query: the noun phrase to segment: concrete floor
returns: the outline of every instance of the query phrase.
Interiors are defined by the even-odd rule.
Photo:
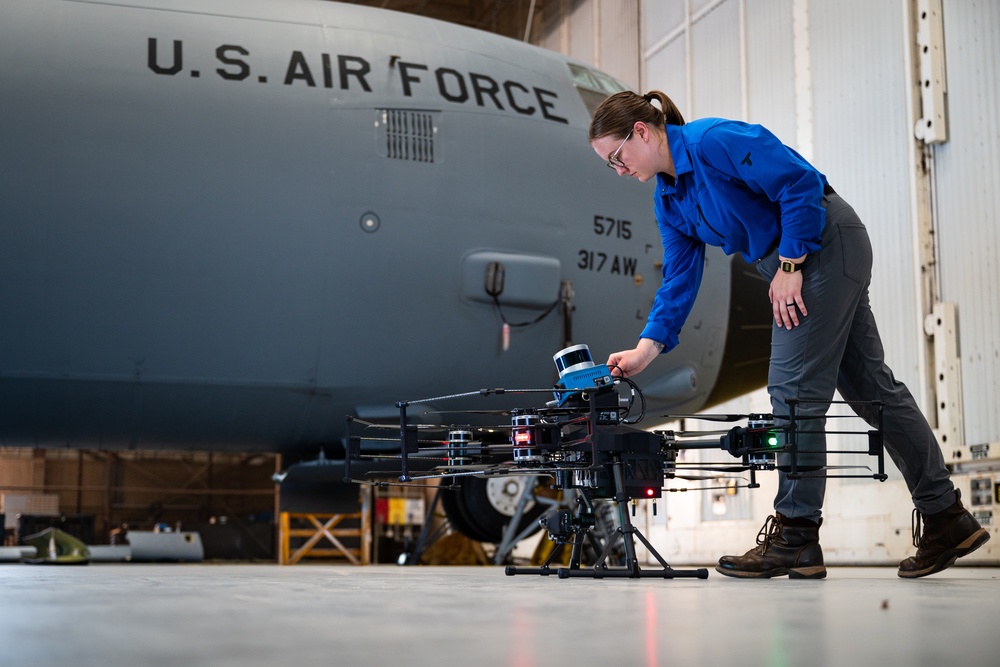
[[[7,667],[172,666],[245,667],[249,665],[301,666],[420,665],[731,665],[748,666],[835,665],[1000,665],[1000,568],[954,568],[922,580],[901,580],[890,568],[830,568],[826,581],[734,580],[711,571],[709,579],[564,579],[524,575],[509,577],[498,567],[420,567],[327,565],[93,564],[86,566],[0,565],[0,665]]]

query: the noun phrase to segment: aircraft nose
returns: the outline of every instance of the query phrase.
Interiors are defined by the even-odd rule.
[[[745,394],[767,384],[770,350],[770,338],[773,321],[768,302],[769,283],[757,271],[755,266],[745,262],[738,252],[725,261],[719,251],[715,258],[722,261],[703,277],[702,292],[715,294],[712,308],[705,312],[700,325],[706,335],[694,339],[682,337],[682,341],[690,341],[687,353],[671,352],[651,375],[644,377],[644,395],[651,404],[658,402],[672,410],[701,410]]]
[[[755,266],[745,262],[740,254],[736,253],[732,258],[730,269],[730,304],[726,339],[720,367],[719,379],[714,386],[705,406],[720,403],[767,385],[770,351],[770,338],[773,325],[767,297],[769,284],[757,271]]]

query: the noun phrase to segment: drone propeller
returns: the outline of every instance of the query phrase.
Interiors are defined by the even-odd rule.
[[[748,466],[733,464],[735,465],[713,465],[696,464],[683,467],[690,470],[697,470],[709,472],[728,473],[745,472],[748,468]]]
[[[711,421],[726,422],[734,422],[743,420],[748,418],[748,414],[667,414],[660,417],[671,420],[688,419],[695,419]]]
[[[670,431],[664,432],[677,437],[699,437],[720,436],[728,434],[731,431],[723,429],[724,430],[717,430],[699,431],[695,430],[675,431]]]
[[[399,431],[400,425],[398,421],[394,422],[377,423],[355,418],[353,421],[368,428],[392,430]],[[429,430],[447,428],[446,426],[432,424],[410,423],[408,425],[416,428],[419,430]]]
[[[720,478],[718,476],[710,475],[696,476],[698,475],[676,475],[673,479],[679,479],[689,481],[720,481]],[[735,478],[728,478],[731,479],[737,479]]]
[[[426,415],[435,414],[458,415],[464,414],[494,416],[511,416],[517,414],[535,414],[539,416],[552,416],[581,414],[581,409],[576,408],[552,406],[540,406],[542,407],[524,408],[488,409],[476,409],[429,411],[422,414]]]
[[[441,472],[446,474],[453,471],[457,472],[472,471],[483,471],[492,469],[496,467],[496,464],[459,464],[455,465],[444,465],[436,467],[432,469],[435,472]]]
[[[465,410],[449,410],[429,411],[422,414],[450,414],[448,415],[461,414],[488,415],[493,416],[508,416],[512,413],[513,409],[469,409]]]
[[[539,474],[533,472],[509,467],[489,466],[478,467],[474,466],[467,466],[471,469],[462,469],[464,466],[448,466],[435,469],[427,473],[411,476],[411,479],[416,480],[436,479],[460,477],[483,477],[512,475]]]

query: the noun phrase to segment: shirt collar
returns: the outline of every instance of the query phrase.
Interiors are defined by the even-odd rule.
[[[682,126],[666,124],[665,128],[668,144],[677,177],[685,173],[691,172],[693,169],[684,138]],[[658,173],[657,178],[661,194],[668,194],[674,192],[676,185],[676,178],[671,177],[664,173]]]

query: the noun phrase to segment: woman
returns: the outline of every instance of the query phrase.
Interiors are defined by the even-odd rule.
[[[619,174],[645,182],[655,178],[654,208],[664,247],[663,281],[636,348],[611,354],[607,363],[616,373],[628,376],[641,372],[656,356],[675,347],[701,282],[706,244],[722,247],[728,255],[739,251],[770,282],[769,295],[774,321],[768,387],[776,423],[787,423],[787,398],[817,401],[800,403],[796,412],[820,432],[835,389],[848,401],[882,401],[885,446],[908,485],[914,504],[914,543],[918,553],[900,563],[898,575],[913,578],[940,572],[987,541],[990,536],[963,507],[932,432],[907,388],[896,380],[887,365],[868,297],[873,255],[865,227],[851,207],[836,194],[826,177],[762,126],[710,117],[686,123],[674,104],[663,92],[653,91],[644,96],[625,91],[607,98],[595,112],[588,137],[596,153]],[[787,575],[794,578],[823,578],[827,574],[818,537],[826,486],[824,477],[791,478],[779,469],[779,487],[774,503],[775,515],[768,518],[758,536],[758,545],[741,556],[722,556],[716,569],[726,576],[757,578]],[[824,434],[799,434],[798,443],[802,450],[826,451]],[[826,454],[799,455],[799,465],[823,474]],[[858,407],[859,415],[874,425],[875,413]]]

